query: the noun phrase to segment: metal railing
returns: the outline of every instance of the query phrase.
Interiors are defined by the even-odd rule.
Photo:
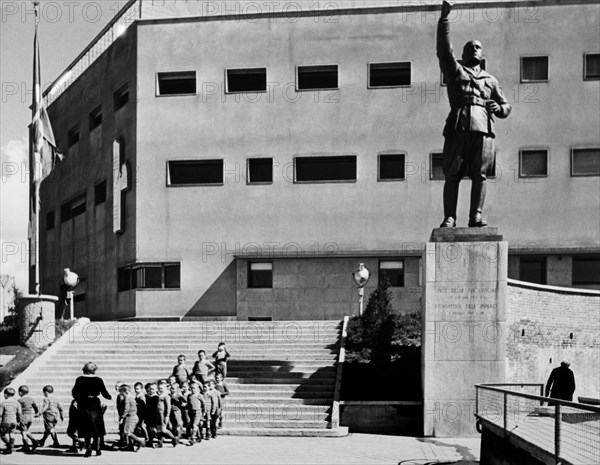
[[[505,437],[514,435],[552,455],[556,464],[600,464],[600,407],[584,404],[548,398],[524,392],[523,390],[537,390],[544,385],[529,383],[525,384],[495,385],[476,385],[476,417],[478,421],[484,420],[504,430]]]
[[[129,1],[74,60],[44,92],[44,97],[46,100],[46,105],[49,105],[57,99],[84,71],[88,69],[95,60],[139,17],[141,9],[137,0],[129,0]]]

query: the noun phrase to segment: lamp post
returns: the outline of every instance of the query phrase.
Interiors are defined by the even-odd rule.
[[[75,288],[79,282],[79,278],[77,274],[73,272],[68,268],[65,268],[63,274],[64,288],[66,292],[66,299],[69,303],[70,317],[71,320],[74,319],[74,305],[73,292]]]
[[[360,263],[358,268],[352,273],[353,278],[355,283],[358,288],[359,304],[359,315],[361,317],[363,310],[364,286],[368,283],[370,275],[369,271],[364,265],[364,263]]]

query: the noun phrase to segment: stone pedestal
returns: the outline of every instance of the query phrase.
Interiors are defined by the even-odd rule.
[[[482,228],[446,228],[434,229],[431,238],[426,247],[423,259],[423,321],[422,366],[424,405],[424,436],[451,437],[479,436],[475,428],[475,383],[500,383],[505,381],[505,352],[508,243],[503,241],[496,228],[486,227]]]
[[[19,298],[18,303],[19,331],[21,344],[34,350],[46,348],[55,341],[55,309],[59,297],[47,295],[25,295]]]

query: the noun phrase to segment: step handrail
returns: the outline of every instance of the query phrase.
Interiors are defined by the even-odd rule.
[[[344,316],[342,323],[342,327],[340,339],[340,347],[338,357],[338,363],[335,383],[334,396],[332,408],[330,426],[332,430],[340,427],[340,396],[343,367],[345,360],[345,346],[347,335],[347,329],[349,318],[349,316]]]

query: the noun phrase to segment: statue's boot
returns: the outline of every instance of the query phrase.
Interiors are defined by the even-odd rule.
[[[451,178],[445,181],[443,192],[444,216],[444,220],[440,226],[441,227],[454,227],[456,224],[456,213],[460,179],[456,180]]]
[[[482,211],[486,195],[486,182],[478,180],[472,180],[469,220],[468,227],[482,227],[487,226],[487,222],[482,217]]]

